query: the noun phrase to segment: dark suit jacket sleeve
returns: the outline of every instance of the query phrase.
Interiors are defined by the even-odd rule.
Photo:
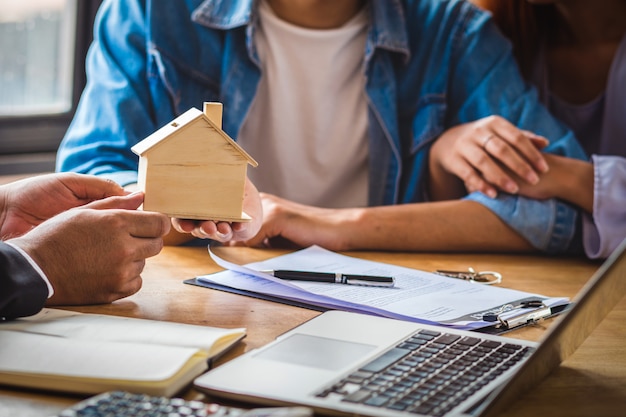
[[[14,248],[4,242],[0,242],[0,317],[8,319],[27,316],[35,314],[43,308],[48,296],[48,288],[40,275],[20,253]]]

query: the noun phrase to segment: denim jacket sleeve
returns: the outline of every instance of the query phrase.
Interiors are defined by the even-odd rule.
[[[550,115],[540,103],[536,90],[523,80],[517,69],[508,41],[500,35],[487,14],[481,13],[470,14],[465,24],[465,37],[470,40],[464,44],[464,50],[458,53],[459,61],[452,67],[465,72],[452,75],[453,83],[464,83],[449,90],[453,92],[461,91],[466,95],[453,98],[450,103],[459,103],[457,108],[451,109],[454,119],[452,125],[481,119],[486,114],[494,114],[502,116],[520,128],[532,131],[549,139],[550,143],[545,151],[580,159],[586,159],[584,152],[576,140],[572,132]],[[468,195],[466,199],[478,202],[492,211],[536,248],[549,253],[567,252],[575,235],[577,222],[577,209],[559,200],[553,199],[540,201],[518,196],[502,193],[495,199],[488,198],[484,194],[476,192]]]
[[[129,149],[137,142],[158,128],[148,106],[151,102],[149,82],[144,75],[148,72],[146,54],[145,13],[142,2],[134,1],[124,2],[110,1],[104,3],[97,15],[94,32],[94,40],[88,53],[86,64],[89,77],[75,116],[59,148],[57,158],[57,170],[81,172],[109,178],[123,185],[136,182],[137,158]]]

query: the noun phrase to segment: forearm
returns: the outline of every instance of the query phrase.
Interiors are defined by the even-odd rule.
[[[590,213],[593,211],[594,191],[594,168],[592,163],[582,160],[549,154],[544,155],[551,169],[546,173],[541,174],[539,182],[534,185],[520,183],[520,188],[519,193],[527,197],[542,200],[550,198],[557,198],[576,206]]]
[[[575,205],[590,213],[593,212],[594,188],[594,172],[593,165],[588,162],[571,158],[562,158],[558,158],[559,163],[555,167],[555,174],[560,175],[561,180],[556,189],[558,197]]]
[[[422,203],[357,209],[353,209],[352,216],[344,222],[342,234],[345,238],[346,250],[368,250],[427,251],[449,252],[456,251],[519,252],[527,252],[535,250],[529,243],[486,207],[476,202],[463,200],[444,201],[446,202]]]

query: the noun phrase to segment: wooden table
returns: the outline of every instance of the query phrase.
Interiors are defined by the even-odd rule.
[[[282,333],[315,316],[318,312],[184,284],[184,279],[221,270],[210,258],[205,248],[195,247],[166,247],[159,255],[148,260],[143,276],[143,288],[137,294],[109,305],[79,307],[71,308],[78,311],[137,317],[220,327],[247,327],[248,334],[244,341],[223,358],[222,362],[269,342]],[[626,416],[626,299],[625,297],[579,349],[533,391],[526,394],[511,405],[506,417],[525,416]],[[478,270],[496,270],[504,275],[502,286],[554,296],[574,296],[600,264],[582,259],[519,255],[467,254],[423,254],[368,252],[349,252],[348,255],[430,271],[437,269],[466,269],[471,266]],[[49,416],[83,398],[71,395],[31,391],[2,387],[0,391],[0,416]],[[220,256],[232,262],[243,264],[264,259],[284,253],[284,251],[221,247],[215,250]],[[551,321],[546,321],[536,326],[508,333],[510,337],[533,340],[539,339]],[[216,400],[190,389],[180,394],[188,399]]]

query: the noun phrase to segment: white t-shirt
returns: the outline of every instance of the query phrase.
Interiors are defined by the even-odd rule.
[[[255,99],[239,133],[238,142],[260,163],[257,168],[249,169],[249,175],[259,190],[298,202],[323,207],[351,207],[366,206],[368,201],[368,143],[367,102],[364,90],[365,78],[363,68],[368,22],[367,9],[361,10],[356,16],[340,28],[325,30],[316,30],[299,27],[280,20],[263,0],[260,4],[260,24],[255,39],[262,67],[262,75]]]

